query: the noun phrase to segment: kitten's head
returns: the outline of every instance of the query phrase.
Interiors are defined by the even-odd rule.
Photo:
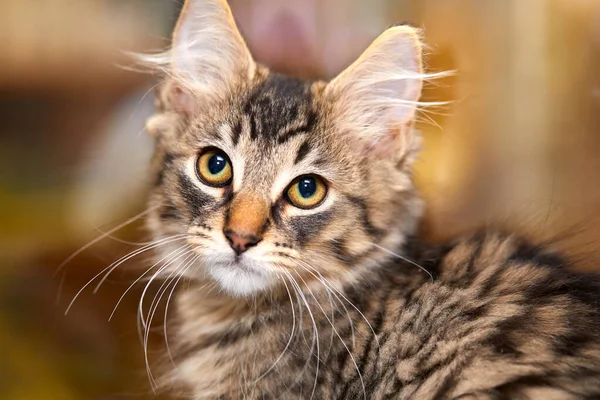
[[[160,257],[166,265],[164,272],[202,279],[206,276],[231,295],[252,295],[287,285],[291,278],[303,284],[326,279],[330,282],[352,280],[387,260],[390,250],[398,249],[407,234],[413,232],[421,208],[409,173],[418,143],[412,126],[422,86],[421,47],[417,30],[402,25],[385,31],[358,60],[330,82],[306,82],[276,74],[255,63],[224,0],[188,0],[174,33],[172,50],[154,59],[166,75],[158,99],[158,113],[148,123],[148,131],[157,138],[154,162],[155,183],[150,204],[153,208],[148,224],[156,239],[166,238]]]

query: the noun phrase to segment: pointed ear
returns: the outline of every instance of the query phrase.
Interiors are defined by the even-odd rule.
[[[358,139],[370,146],[389,144],[393,138],[411,129],[421,93],[423,76],[422,69],[422,47],[418,30],[407,26],[397,26],[389,29],[379,36],[357,60],[327,85],[325,93],[333,104],[334,116],[342,131],[358,135]]]
[[[236,25],[230,9],[225,0],[186,0],[183,9],[173,33],[173,40],[171,54],[170,75],[174,78],[173,97],[175,102],[186,111],[192,111],[195,106],[193,97],[199,95],[222,96],[235,81],[251,79],[255,70],[255,63]]]

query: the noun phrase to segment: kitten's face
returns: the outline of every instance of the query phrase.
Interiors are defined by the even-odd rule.
[[[173,76],[162,92],[162,108],[151,127],[158,138],[154,167],[157,181],[150,201],[155,206],[148,223],[156,238],[175,237],[173,242],[160,248],[164,262],[174,261],[163,271],[198,279],[207,277],[228,293],[236,295],[250,295],[291,284],[349,279],[385,260],[388,249],[397,248],[414,226],[419,209],[408,172],[412,150],[409,118],[390,128],[387,114],[394,111],[381,100],[381,85],[372,89],[379,96],[368,103],[368,93],[351,93],[366,70],[354,66],[331,83],[308,83],[274,74],[252,62],[235,32],[228,40],[244,52],[234,57],[246,62],[231,61],[232,71],[226,72],[227,62],[214,70],[203,71],[213,79],[194,89],[187,75]],[[216,11],[189,4],[179,25],[179,36],[187,36],[186,23],[199,23],[197,17],[188,22],[185,17],[191,12],[223,12],[228,22],[222,32],[235,30],[224,4],[216,1],[222,8]],[[381,127],[378,120],[386,121]]]

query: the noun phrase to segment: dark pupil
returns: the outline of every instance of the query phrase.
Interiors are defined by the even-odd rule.
[[[221,172],[225,168],[227,163],[226,159],[222,155],[216,154],[211,157],[210,158],[208,162],[208,168],[211,174],[215,175]]]
[[[309,198],[314,195],[317,189],[317,184],[314,178],[304,178],[299,181],[298,185],[298,189],[300,194],[303,198]]]

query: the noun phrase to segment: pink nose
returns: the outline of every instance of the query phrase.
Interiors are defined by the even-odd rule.
[[[242,234],[235,232],[230,229],[225,229],[224,233],[231,247],[235,252],[238,256],[247,250],[251,247],[255,246],[262,239],[254,235],[248,234]]]

